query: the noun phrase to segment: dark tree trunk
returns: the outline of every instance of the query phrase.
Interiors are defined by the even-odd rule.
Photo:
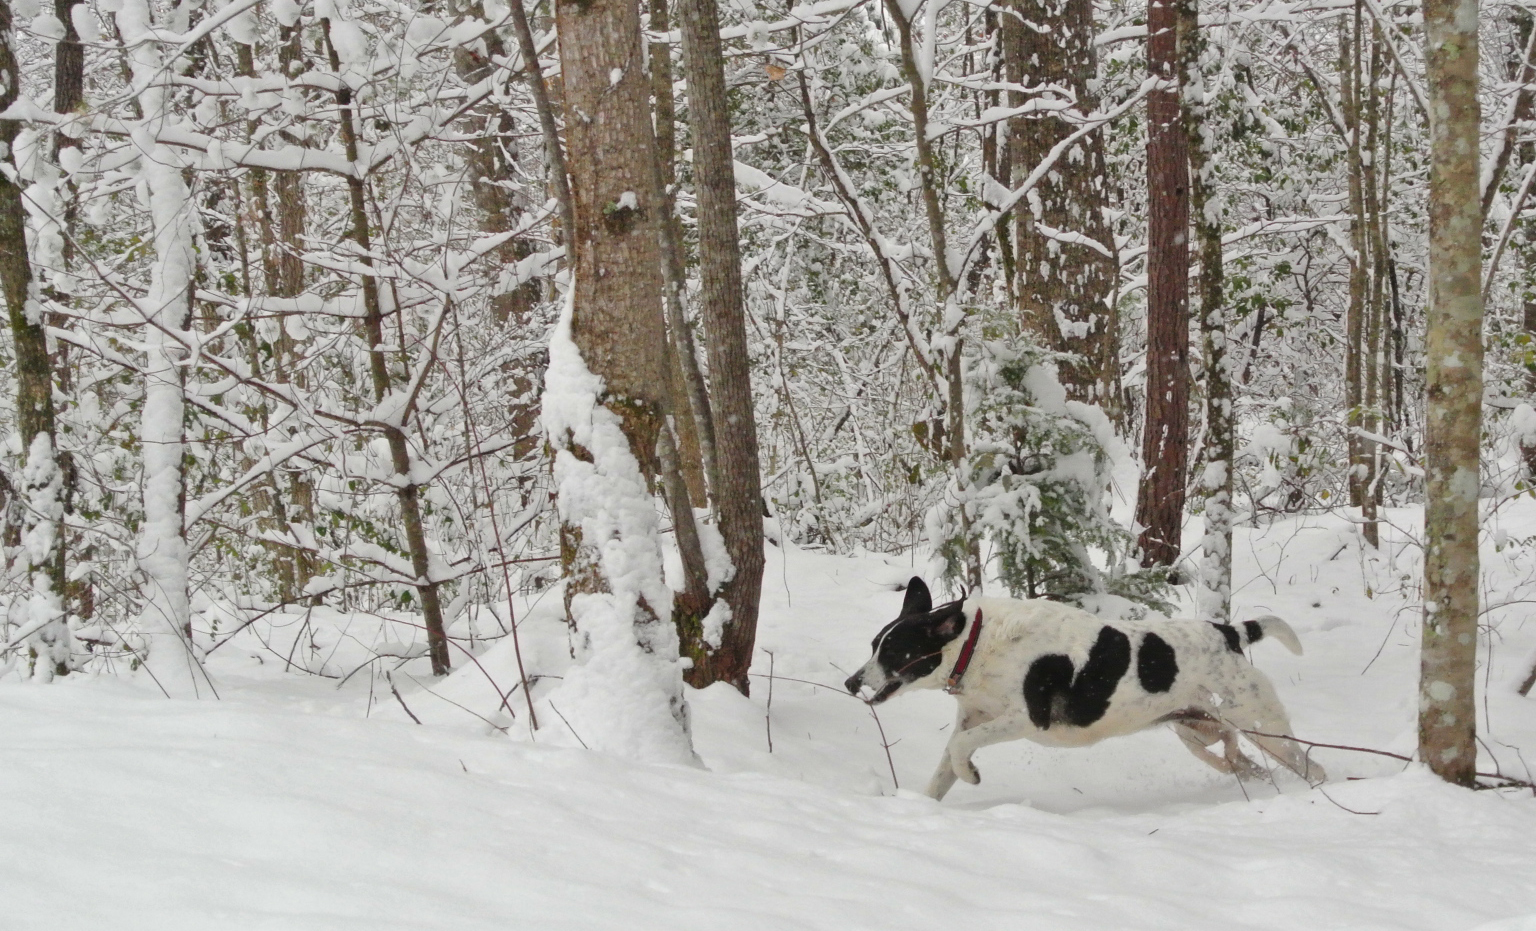
[[[745,695],[749,690],[748,674],[754,649],[764,557],[759,459],[746,333],[735,195],[734,165],[718,11],[714,0],[679,0],[677,7],[682,33],[691,121],[700,244],[701,308],[706,337],[718,485],[715,493],[721,533],[735,572],[719,593],[730,614],[723,624],[718,646],[704,650],[702,640],[684,641],[684,651],[696,660],[687,680],[699,688],[719,680],[729,682]]]
[[[431,563],[419,501],[418,485],[409,477],[412,471],[408,437],[400,426],[389,426],[382,429],[390,451],[392,466],[397,478],[395,485],[418,595],[420,599],[433,675],[446,675],[451,667],[445,623],[437,585],[431,578]],[[357,260],[367,271],[361,277],[364,305],[363,334],[368,344],[371,377],[376,401],[382,400],[391,390],[391,379],[384,350],[383,315],[376,276],[372,274],[372,246],[363,179],[354,176],[348,178],[351,229],[349,234],[360,250]],[[344,86],[336,94],[342,138],[348,160],[355,163],[358,157],[358,139],[353,115],[351,90]],[[339,57],[329,38],[329,20],[321,20],[326,30],[326,48],[333,72],[340,73]],[[410,413],[402,412],[402,422]]]
[[[25,214],[21,191],[10,178],[17,177],[13,146],[21,124],[9,119],[0,123],[0,141],[9,168],[0,178],[0,284],[9,315],[16,359],[17,413],[25,472],[19,490],[24,499],[24,553],[19,557],[28,561],[33,603],[42,598],[55,618],[30,639],[34,672],[45,678],[68,672],[68,636],[63,624],[61,599],[66,587],[62,554],[62,484],[57,462],[52,372],[41,308],[31,293],[33,278],[27,246]],[[19,95],[21,75],[12,47],[13,23],[9,4],[0,0],[0,110],[13,106]],[[33,551],[32,540],[48,543],[46,551]]]
[[[1076,356],[1058,373],[1071,398],[1111,407],[1118,363],[1113,296],[1118,272],[1114,239],[1104,218],[1106,173],[1102,131],[1081,138],[1034,188],[1035,195],[1015,209],[1017,289],[1022,325],[1046,347]],[[1097,109],[1098,100],[1092,86],[1097,73],[1092,3],[1087,0],[1014,0],[1015,15],[1004,16],[1004,31],[1018,38],[1005,44],[1009,82],[1064,87],[1076,98],[1070,113],[1049,113],[1042,118],[1015,117],[1010,128],[1011,162],[1015,173],[1026,176],[1079,127],[1076,119]]]
[[[665,206],[662,231],[666,316],[669,335],[672,408],[679,464],[693,507],[710,506],[712,485],[718,485],[713,420],[684,303],[686,276],[682,252],[682,228],[676,213],[674,199],[676,131],[671,45],[666,42],[653,42],[649,49],[658,163],[660,198]],[[665,33],[670,28],[669,9],[666,0],[650,0],[650,31]]]
[[[1148,201],[1146,414],[1142,446],[1144,472],[1138,492],[1136,523],[1142,527],[1139,541],[1143,566],[1170,565],[1179,557],[1188,465],[1189,319],[1188,307],[1189,213],[1189,178],[1187,144],[1180,106],[1176,35],[1178,0],[1153,0],[1148,9],[1148,69],[1163,85],[1148,94]]]

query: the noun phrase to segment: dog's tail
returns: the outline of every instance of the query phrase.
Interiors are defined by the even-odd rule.
[[[1252,620],[1244,621],[1240,626],[1245,645],[1250,645],[1263,639],[1267,636],[1273,638],[1282,644],[1294,654],[1299,655],[1303,653],[1302,645],[1292,628],[1282,619],[1271,614]]]

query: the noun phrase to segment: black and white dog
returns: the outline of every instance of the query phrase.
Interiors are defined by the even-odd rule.
[[[920,578],[911,579],[900,615],[875,637],[872,658],[845,683],[849,692],[879,704],[906,689],[946,687],[959,701],[956,727],[926,792],[941,799],[959,778],[976,785],[981,777],[970,758],[981,747],[1022,737],[1049,746],[1076,747],[1170,723],[1192,753],[1215,769],[1247,779],[1265,772],[1239,749],[1240,731],[1275,760],[1315,784],[1327,776],[1291,739],[1290,722],[1269,680],[1245,659],[1243,647],[1271,636],[1299,655],[1302,647],[1291,628],[1277,617],[1265,617],[1235,625],[1193,621],[1109,623],[1074,607],[1051,601],[974,598],[933,607],[930,593]],[[1222,756],[1206,748],[1222,742]]]

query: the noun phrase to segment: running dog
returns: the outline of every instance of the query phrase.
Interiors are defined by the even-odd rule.
[[[1235,625],[1190,621],[1153,622],[1105,621],[1074,607],[1051,601],[973,598],[934,607],[928,587],[916,576],[909,583],[900,615],[873,639],[871,659],[844,683],[849,692],[878,704],[907,689],[944,688],[959,700],[955,729],[926,793],[941,800],[958,778],[975,785],[981,779],[971,757],[981,747],[1022,737],[1048,746],[1075,747],[1169,723],[1195,756],[1219,771],[1249,779],[1265,772],[1242,752],[1237,741],[1243,732],[1269,756],[1315,785],[1327,776],[1292,739],[1289,719],[1268,679],[1245,659],[1243,648],[1269,636],[1299,655],[1303,650],[1293,630],[1273,615]],[[1222,743],[1220,756],[1207,748]]]

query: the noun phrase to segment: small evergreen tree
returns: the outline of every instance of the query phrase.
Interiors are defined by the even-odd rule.
[[[928,531],[949,580],[963,578],[966,554],[977,545],[990,554],[998,580],[1015,596],[1058,600],[1088,606],[1096,596],[1111,595],[1166,612],[1167,573],[1164,569],[1139,570],[1126,557],[1134,551],[1135,537],[1108,514],[1107,498],[1112,464],[1126,453],[1102,409],[1069,399],[1055,371],[1060,356],[1035,347],[992,342],[970,368],[968,382],[974,429],[965,483],[950,478],[941,501],[928,512]]]

